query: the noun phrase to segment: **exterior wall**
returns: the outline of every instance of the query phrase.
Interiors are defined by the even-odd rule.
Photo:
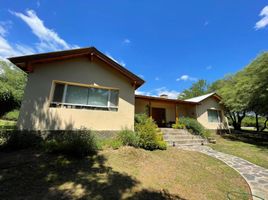
[[[211,97],[206,99],[201,102],[201,105],[197,105],[196,108],[197,119],[205,128],[210,129],[224,129],[226,126],[227,121],[224,115],[224,110],[223,108],[215,98]],[[222,121],[221,123],[215,122],[209,122],[208,119],[208,114],[207,110],[209,109],[220,110],[221,112]]]
[[[91,62],[85,56],[80,58],[77,58],[40,64],[34,67],[34,72],[28,75],[28,82],[25,91],[24,100],[23,100],[17,125],[19,129],[38,130],[51,130],[78,129],[83,127],[92,129],[93,130],[119,130],[124,127],[133,129],[134,125],[134,103],[135,99],[134,92],[135,89],[127,78],[122,75],[97,59]],[[109,111],[82,109],[60,108],[55,108],[49,107],[50,103],[50,95],[53,80],[55,80],[93,85],[97,85],[105,87],[119,88],[119,96],[118,111]]]
[[[169,121],[175,122],[176,118],[176,108],[175,104],[170,103],[160,102],[151,101],[151,107],[154,108],[165,108],[166,110],[166,122],[171,122]],[[191,117],[196,118],[195,107],[194,105],[178,104],[177,107],[177,112],[179,117]],[[149,105],[149,100],[137,99],[135,101],[135,113],[137,114],[142,113],[146,113],[146,105]]]

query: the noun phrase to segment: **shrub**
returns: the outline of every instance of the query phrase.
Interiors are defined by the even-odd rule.
[[[184,124],[179,122],[178,118],[176,118],[176,123],[174,124],[172,124],[172,128],[175,129],[185,129],[186,128]]]
[[[201,137],[205,137],[211,133],[203,127],[196,119],[183,117],[184,118],[180,118],[180,122],[184,124],[185,124],[186,128],[193,134],[203,136]]]
[[[172,124],[172,128],[175,129],[185,129],[185,125],[180,123],[179,124],[175,123],[176,124]]]
[[[19,114],[19,110],[14,110],[12,111],[11,111],[5,114],[2,118],[6,120],[15,121],[17,121]]]
[[[164,141],[159,141],[157,142],[158,148],[158,149],[162,150],[166,150],[167,148],[167,143]]]
[[[118,131],[117,139],[124,145],[136,147],[140,146],[139,145],[139,138],[135,132],[131,130],[125,129],[124,129],[119,132]]]
[[[240,124],[244,127],[255,127],[256,125],[256,121],[255,116],[245,116],[243,120],[242,119],[242,124]],[[263,117],[259,117],[258,120],[260,126],[264,126],[263,125],[265,121],[265,118]]]
[[[164,145],[162,144],[164,143],[162,134],[155,123],[152,119],[153,118],[148,117],[144,114],[140,114],[135,116],[135,132],[136,132],[139,139],[139,147],[149,150],[159,149],[161,144],[161,149]],[[161,141],[160,143],[158,142]]]
[[[33,148],[40,147],[41,143],[42,144],[42,137],[35,132],[27,131],[18,131],[12,130],[14,131],[0,131],[0,148],[5,149],[12,150],[16,150],[29,148]]]
[[[95,153],[97,150],[97,143],[95,137],[91,131],[87,130],[80,130],[78,131],[67,131],[55,133],[51,134],[45,141],[44,144],[44,148],[46,152],[53,153],[60,153],[73,156],[80,157],[86,156]]]

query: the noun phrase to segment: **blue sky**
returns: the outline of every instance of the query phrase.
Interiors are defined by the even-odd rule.
[[[170,1],[164,0],[158,1],[148,0],[88,1],[81,0],[69,1],[44,1],[40,0],[28,1],[15,0],[9,1],[2,0],[0,10],[0,57],[4,58],[9,56],[29,54],[81,47],[94,46],[102,52],[116,60],[130,70],[143,78],[147,82],[139,89],[138,93],[150,95],[157,95],[165,93],[173,97],[199,79],[205,79],[211,82],[222,77],[226,74],[233,73],[241,69],[259,54],[268,49],[268,6],[268,2],[263,0],[254,1],[250,0],[211,0],[195,1],[191,0],[183,1],[174,0]]]

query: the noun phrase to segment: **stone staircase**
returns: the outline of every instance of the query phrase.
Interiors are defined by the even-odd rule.
[[[166,141],[168,146],[184,146],[195,145],[199,145],[206,144],[207,142],[205,139],[200,136],[194,135],[190,133],[185,129],[180,129],[164,128],[160,128],[161,132],[163,133],[163,137],[165,141]]]

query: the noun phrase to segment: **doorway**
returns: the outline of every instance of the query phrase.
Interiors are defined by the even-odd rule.
[[[166,125],[166,112],[165,108],[152,108],[152,117],[156,123],[159,127],[165,127]]]

